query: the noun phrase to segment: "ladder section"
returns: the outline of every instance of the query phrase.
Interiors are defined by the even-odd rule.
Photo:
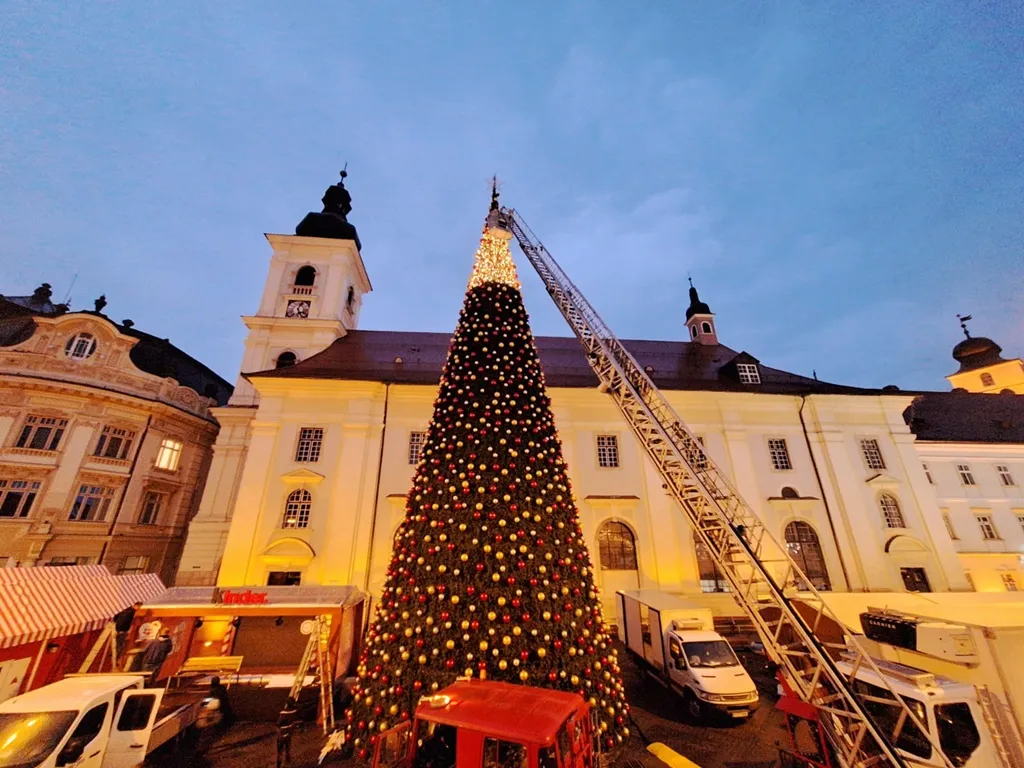
[[[301,692],[305,685],[305,679],[315,661],[316,671],[314,684],[318,686],[319,710],[325,735],[335,726],[333,679],[333,667],[331,660],[329,639],[330,635],[330,616],[318,615],[303,625],[303,631],[309,628],[309,639],[305,648],[290,691],[289,695],[297,704]]]
[[[905,729],[915,728],[931,743],[941,765],[952,767],[934,738],[893,690],[891,699],[862,700],[854,691],[853,681],[859,669],[873,669],[884,682],[873,660],[858,645],[827,648],[814,634],[821,619],[827,617],[841,625],[803,573],[706,453],[644,370],[620,342],[518,214],[513,209],[502,209],[502,223],[516,238],[555,303],[577,336],[602,388],[610,394],[663,479],[667,491],[677,500],[689,523],[732,586],[734,597],[747,613],[769,651],[798,695],[818,708],[821,725],[845,767],[937,765],[900,752],[894,746]],[[799,613],[784,593],[785,587],[799,587],[808,610]],[[867,705],[893,707],[885,721],[895,726],[883,728],[871,715]],[[846,649],[855,656],[849,672],[840,671],[834,660]]]
[[[108,651],[111,665],[111,672],[117,672],[116,632],[114,622],[108,622],[104,627],[96,642],[86,657],[79,669],[79,675],[88,673],[96,659],[104,651]],[[103,662],[101,658],[100,669],[102,670]]]

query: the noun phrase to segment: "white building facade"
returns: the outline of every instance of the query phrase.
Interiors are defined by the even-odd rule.
[[[447,335],[358,330],[358,309],[370,288],[354,229],[347,221],[346,195],[327,191],[324,213],[307,216],[295,236],[267,235],[273,249],[270,274],[257,316],[250,317],[243,376],[228,407],[214,410],[221,425],[207,487],[182,557],[178,584],[350,584],[379,595],[430,415],[448,345]],[[714,314],[691,287],[684,342],[625,342],[707,450],[819,588],[841,591],[969,591],[965,566],[977,572],[967,539],[951,539],[941,510],[973,515],[927,475],[946,445],[935,427],[926,446],[918,440],[906,415],[922,395],[842,387],[772,369],[719,343]],[[684,518],[609,397],[601,392],[575,339],[539,338],[537,342],[582,522],[608,606],[615,589],[635,587],[661,589],[700,597],[722,615],[739,612],[709,560],[701,555]],[[1011,396],[935,393],[925,398],[998,399]],[[1004,544],[1024,552],[1024,528],[1018,527]],[[1017,503],[1009,499],[998,515],[1005,527]],[[995,450],[1024,450],[1024,439]]]

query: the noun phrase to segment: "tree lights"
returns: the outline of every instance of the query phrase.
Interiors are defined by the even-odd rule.
[[[586,546],[509,247],[510,233],[490,225],[481,238],[463,307],[449,348],[431,421],[375,617],[369,629],[346,722],[347,738],[360,758],[370,756],[376,736],[411,716],[419,699],[466,675],[579,692],[597,710],[599,727],[607,749],[628,737],[626,704],[617,658],[606,630]]]

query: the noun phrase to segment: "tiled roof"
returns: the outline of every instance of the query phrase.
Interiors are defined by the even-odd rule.
[[[450,335],[441,333],[377,331],[351,331],[326,349],[288,368],[248,373],[249,378],[263,377],[356,380],[411,384],[437,384],[448,350]],[[623,340],[624,344],[642,366],[647,369],[657,387],[669,390],[743,391],[782,394],[824,393],[843,394],[878,394],[879,390],[839,386],[760,365],[761,385],[742,384],[730,364],[739,353],[725,346],[671,341]],[[580,388],[596,387],[598,383],[576,338],[541,336],[536,341],[547,385],[553,387]]]
[[[1024,396],[1012,394],[990,394],[955,392],[920,394],[904,414],[905,420],[920,441],[949,442],[1009,443],[1024,444]]]

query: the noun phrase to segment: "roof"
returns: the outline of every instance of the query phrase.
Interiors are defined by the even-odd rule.
[[[502,740],[538,744],[544,746],[552,744],[559,728],[572,713],[581,709],[585,703],[579,695],[568,692],[492,681],[460,680],[437,693],[451,698],[447,706],[434,708],[426,700],[420,704],[416,714],[418,718],[487,733]]]
[[[214,399],[220,405],[225,405],[233,392],[232,385],[206,366],[168,341],[138,330],[134,326],[116,323],[104,314],[92,311],[62,312],[56,309],[48,301],[44,304],[30,301],[18,303],[23,297],[0,297],[0,347],[16,345],[28,340],[36,331],[36,323],[32,320],[33,316],[49,317],[82,315],[100,318],[114,326],[119,333],[138,340],[129,353],[130,360],[139,370],[161,378],[173,378],[181,385],[189,387],[202,396]]]
[[[622,591],[618,593],[638,601],[660,612],[669,611],[688,611],[706,613],[708,609],[683,597],[657,590],[631,590],[629,591]]]
[[[288,368],[268,370],[246,374],[250,378],[332,379],[430,385],[438,385],[452,335],[440,333],[354,330],[337,340],[324,350]],[[709,345],[680,341],[622,340],[627,349],[648,372],[656,386],[664,390],[735,391],[781,394],[829,393],[834,394],[878,394],[882,391],[836,385],[760,365],[761,384],[742,384],[732,364],[743,354],[722,345]],[[537,336],[536,343],[548,387],[585,388],[597,387],[598,382],[577,339],[570,337]]]
[[[0,649],[44,639],[87,632],[102,627],[117,613],[136,601],[144,602],[163,592],[165,587],[156,574],[142,574],[114,576],[103,565],[85,566],[10,568],[0,569]]]
[[[122,675],[90,675],[85,677],[69,677],[54,683],[15,697],[0,704],[0,712],[76,711],[97,697],[111,694],[123,689],[138,685],[142,678]]]
[[[995,342],[986,337],[968,337],[955,345],[951,355],[961,365],[957,373],[961,373],[993,365],[1004,361],[1000,354],[1002,350]]]
[[[927,393],[918,395],[904,413],[904,419],[919,441],[989,443],[1024,443],[1024,397],[1012,394],[967,393],[955,392]]]

